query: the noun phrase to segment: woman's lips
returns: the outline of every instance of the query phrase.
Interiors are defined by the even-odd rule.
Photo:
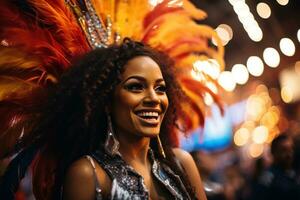
[[[143,124],[147,125],[156,126],[160,123],[160,116],[158,112],[154,111],[142,111],[135,113],[136,117],[137,115],[138,117],[143,123]]]

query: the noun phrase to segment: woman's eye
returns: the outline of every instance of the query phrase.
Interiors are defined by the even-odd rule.
[[[165,93],[167,88],[166,87],[165,85],[159,85],[161,86],[157,86],[155,89],[156,92]]]
[[[134,84],[129,84],[125,86],[125,90],[126,89],[129,91],[134,91],[139,92],[137,91],[142,91],[144,88],[143,84],[137,83],[132,83]]]

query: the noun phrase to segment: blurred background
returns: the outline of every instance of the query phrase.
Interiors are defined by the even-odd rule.
[[[210,75],[221,85],[220,89],[211,85],[211,89],[220,95],[225,104],[225,114],[222,116],[216,106],[212,104],[211,98],[207,95],[206,104],[213,107],[207,114],[205,126],[193,131],[189,137],[181,137],[181,147],[192,153],[197,162],[200,171],[205,183],[205,189],[210,199],[256,199],[251,196],[253,181],[258,177],[274,163],[274,156],[270,152],[270,146],[274,138],[282,134],[288,135],[293,141],[293,163],[298,163],[300,158],[296,158],[300,133],[300,0],[192,0],[194,4],[207,12],[208,18],[203,23],[212,26],[222,40],[225,50],[225,58],[226,66],[224,71],[220,72],[219,67],[215,61],[194,63],[194,68]],[[195,79],[199,78],[195,72]],[[299,178],[295,181],[299,183]]]
[[[210,95],[205,96],[205,104],[210,108],[206,114],[205,128],[198,128],[192,131],[188,137],[182,136],[180,142],[181,147],[191,153],[195,160],[201,174],[208,200],[242,200],[277,199],[264,196],[257,197],[253,194],[262,194],[269,189],[272,179],[268,174],[274,163],[279,165],[276,159],[276,153],[271,153],[271,145],[274,139],[281,135],[287,135],[293,142],[276,146],[277,150],[287,155],[280,155],[287,164],[291,161],[292,165],[282,167],[284,172],[280,172],[281,177],[277,191],[283,186],[287,186],[283,193],[291,193],[296,195],[291,197],[277,195],[279,199],[299,199],[294,190],[300,191],[300,159],[299,155],[300,119],[300,0],[191,0],[197,7],[204,10],[208,15],[206,20],[198,22],[213,27],[221,39],[225,49],[225,69],[221,70],[216,61],[212,59],[208,61],[198,61],[194,63],[194,71],[191,72],[195,79],[200,80],[199,74],[204,73],[209,74],[221,87],[211,84],[206,85],[219,95],[224,103],[225,112],[222,116],[219,109],[214,103]],[[34,199],[31,193],[31,184],[26,177],[21,184],[23,189],[28,196],[17,196],[16,199]],[[162,0],[148,0],[155,4]],[[4,169],[0,167],[0,175]],[[215,44],[213,39],[211,45]]]

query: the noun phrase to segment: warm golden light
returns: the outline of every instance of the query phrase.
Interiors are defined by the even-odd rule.
[[[256,158],[262,155],[264,148],[262,144],[256,144],[254,143],[250,145],[249,150],[249,155],[254,158]]]
[[[298,75],[300,75],[300,61],[297,61],[295,64],[295,70]]]
[[[272,112],[276,113],[277,116],[280,116],[280,110],[277,106],[273,106],[269,108],[269,111]]]
[[[229,26],[225,24],[222,24],[218,26],[215,30],[218,35],[219,36],[221,40],[223,45],[225,46],[232,38],[233,33],[231,27],[229,27]]]
[[[267,143],[271,143],[276,136],[279,135],[280,131],[278,127],[276,126],[274,127],[273,128],[269,130],[269,136],[266,142]]]
[[[155,6],[163,1],[164,0],[149,0],[150,5],[154,7]]]
[[[262,144],[267,140],[269,132],[268,134],[268,128],[264,126],[260,126],[256,127],[253,131],[252,135],[252,139],[255,143],[260,144]]]
[[[260,93],[268,92],[268,87],[267,89],[266,85],[262,84],[259,84],[255,89],[255,93],[259,94]]]
[[[264,66],[262,61],[259,57],[255,56],[252,56],[248,58],[247,63],[247,68],[250,74],[257,77],[261,75],[262,75],[262,74],[264,70]]]
[[[261,120],[260,124],[265,126],[269,129],[271,129],[278,123],[279,117],[277,113],[273,111],[267,111],[269,112],[265,113],[261,119]]]
[[[240,84],[244,84],[248,81],[249,77],[249,74],[247,69],[245,65],[241,64],[235,64],[232,68],[232,70],[231,71],[236,83]]]
[[[205,79],[204,75],[200,72],[198,72],[193,69],[192,68],[191,73],[192,78],[198,81],[204,81]]]
[[[236,86],[236,84],[233,77],[232,73],[228,71],[223,71],[220,75],[218,79],[218,82],[221,86],[222,87],[227,91],[229,91],[229,92],[234,90]]]
[[[258,42],[261,41],[263,37],[263,33],[261,29],[258,25],[256,21],[250,21],[246,23],[245,22],[244,27],[247,33],[251,40],[256,41],[254,42]]]
[[[195,72],[201,72],[206,74],[210,76],[214,79],[217,79],[220,73],[220,66],[218,62],[214,59],[209,59],[207,60],[199,60],[195,62],[194,61],[193,67]]]
[[[280,41],[279,45],[280,47],[281,52],[285,55],[288,56],[293,56],[295,53],[295,45],[291,39],[287,38],[282,38]]]
[[[206,86],[207,87],[213,92],[216,94],[218,93],[218,90],[216,84],[211,82],[208,82],[205,84]]]
[[[236,14],[238,14],[238,18],[241,23],[244,24],[250,21],[254,20],[254,16],[249,11],[247,12],[240,12]]]
[[[268,92],[262,92],[264,93],[260,93],[259,96],[262,100],[265,108],[266,108],[266,109],[272,105],[272,99],[270,97]]]
[[[263,37],[263,33],[261,29],[258,24],[253,15],[250,11],[249,7],[246,3],[245,0],[228,0],[233,7],[233,8],[235,12],[238,16],[239,21],[241,22],[250,39],[256,42],[257,42],[261,41]]]
[[[229,25],[225,24],[221,24],[218,26],[224,29],[228,32],[230,40],[233,38],[233,31],[231,27]]]
[[[234,142],[237,146],[241,146],[245,145],[248,141],[248,140],[250,137],[250,133],[248,129],[244,128],[241,128],[237,130],[234,135]]]
[[[245,0],[228,0],[231,5],[233,5],[237,3],[238,2],[245,2]]]
[[[236,1],[232,4],[233,6],[234,11],[238,14],[241,13],[246,12],[250,12],[249,6],[246,4],[244,0],[238,0]]]
[[[247,118],[253,120],[259,120],[261,116],[265,111],[266,110],[265,105],[263,99],[256,95],[252,95],[248,98],[246,106],[247,114]]]
[[[285,103],[289,103],[293,101],[293,92],[291,88],[286,86],[282,88],[281,91],[281,95],[282,99]]]
[[[219,76],[221,71],[220,68],[221,68],[217,60],[213,59],[208,59],[208,61],[210,64],[210,68],[209,68],[204,71],[214,79],[217,79]]]
[[[276,0],[280,5],[284,6],[288,4],[289,2],[289,0]]]
[[[211,106],[214,102],[212,97],[209,93],[205,93],[204,97],[204,101],[206,105]]]
[[[280,61],[280,56],[277,50],[273,48],[269,47],[270,48],[266,48],[263,53],[263,58],[266,64],[269,66],[273,68],[275,68],[279,65]]]
[[[300,29],[298,29],[297,34],[297,38],[300,43]]]
[[[268,4],[261,2],[259,3],[258,3],[256,8],[257,12],[260,17],[265,19],[269,18],[271,14],[271,10]]]
[[[249,130],[250,131],[252,131],[255,127],[255,122],[250,120],[245,121],[242,125],[242,127],[243,127]]]

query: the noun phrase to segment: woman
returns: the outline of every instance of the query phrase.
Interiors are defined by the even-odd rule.
[[[125,39],[122,44],[94,50],[81,59],[77,64],[64,74],[38,119],[38,125],[32,129],[32,146],[39,151],[33,163],[33,178],[34,192],[37,199],[112,199],[206,199],[198,171],[193,160],[189,154],[175,147],[176,141],[177,116],[185,116],[179,105],[179,101],[189,101],[181,90],[174,77],[175,73],[172,69],[172,62],[164,55],[141,43]],[[28,147],[30,153],[32,148]]]
[[[95,70],[94,75],[95,81],[87,80],[91,83],[86,83],[87,91],[91,95],[82,95],[90,98],[88,107],[91,112],[86,119],[87,124],[97,126],[95,134],[100,134],[98,144],[100,144],[97,150],[91,153],[91,157],[83,157],[73,162],[67,170],[63,186],[63,199],[94,199],[98,195],[105,199],[109,197],[113,199],[176,199],[187,199],[195,197],[199,199],[205,199],[199,174],[190,155],[179,149],[171,149],[171,142],[174,131],[172,131],[176,117],[176,106],[181,94],[178,85],[174,83],[173,72],[167,71],[172,68],[159,53],[144,45],[126,39],[120,46],[114,46],[104,50],[97,50],[88,55],[85,60],[94,60],[89,57],[95,58],[94,65],[87,66],[93,71],[87,70],[85,76]],[[163,146],[167,151],[167,159],[163,158],[163,152],[159,148],[160,144],[158,139],[159,135],[162,139]],[[176,172],[180,172],[181,168],[180,179],[176,180]],[[114,148],[115,143],[119,143],[119,149]],[[187,180],[183,181],[185,171],[187,174]],[[108,127],[100,127],[100,124],[108,124]],[[107,139],[103,138],[103,136],[108,132]],[[114,138],[109,138],[111,132]],[[107,57],[102,54],[107,52]],[[164,178],[160,173],[165,173]],[[175,167],[171,171],[169,167]],[[154,165],[159,168],[155,170]],[[164,182],[169,180],[170,184]],[[177,159],[179,163],[175,164]]]

